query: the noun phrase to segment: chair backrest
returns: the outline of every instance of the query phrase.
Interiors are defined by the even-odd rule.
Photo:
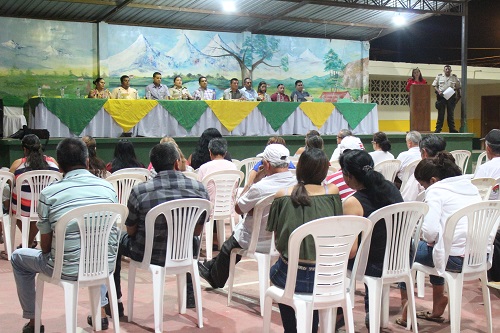
[[[61,279],[61,274],[64,263],[64,251],[65,235],[67,231],[67,227],[75,227],[74,222],[78,225],[80,240],[80,254],[78,280],[81,282],[106,278],[114,270],[114,266],[110,268],[109,257],[109,251],[111,251],[116,261],[120,229],[117,226],[120,220],[125,220],[128,214],[128,208],[123,205],[115,203],[111,204],[108,203],[104,204],[93,204],[75,208],[67,212],[57,221],[55,229],[55,261],[52,279]]]
[[[140,183],[144,182],[145,180],[144,176],[139,174],[133,173],[124,173],[118,174],[114,173],[105,179],[113,185],[118,197],[118,202],[126,206],[131,192],[133,187]]]
[[[394,159],[393,160],[389,160],[383,161],[374,166],[374,170],[378,171],[379,172],[383,175],[385,179],[391,181],[389,182],[394,182],[396,175],[400,168],[401,162],[400,160]]]
[[[445,262],[447,262],[454,237],[456,227],[459,221],[463,218],[467,218],[467,229],[466,242],[462,272],[463,274],[480,272],[487,269],[488,261],[488,251],[490,251],[490,257],[492,252],[492,243],[500,222],[500,201],[497,200],[493,201],[484,201],[472,204],[457,211],[448,218],[443,235],[445,255]]]
[[[259,200],[256,204],[253,209],[253,227],[251,236],[247,252],[251,253],[256,252],[256,248],[259,240],[259,236],[261,231],[262,226],[264,225],[267,220],[269,213],[270,208],[272,203],[274,199],[274,194],[273,194]]]
[[[425,190],[424,190],[420,192],[419,192],[415,200],[415,201],[420,202],[424,202],[425,200]]]
[[[213,215],[215,220],[227,218],[233,213],[236,200],[236,196],[239,185],[244,176],[243,172],[235,170],[223,170],[205,176],[202,182],[205,187],[208,187],[210,183],[215,189],[214,195],[210,198],[213,204]]]
[[[410,163],[404,168],[401,180],[402,181],[400,189],[401,193],[407,185],[409,179],[412,174],[414,174],[415,169],[418,164],[419,162],[420,164],[421,158]]]
[[[262,158],[254,157],[250,157],[252,158],[247,158],[240,161],[240,168],[237,170],[241,170],[244,166],[245,167],[245,171],[244,175],[245,185],[248,183],[248,179],[250,174],[250,172],[257,163],[262,160]]]
[[[232,159],[232,161],[235,165],[236,166],[236,170],[240,170],[242,165],[242,162],[240,160],[236,159]]]
[[[450,151],[450,153],[455,159],[455,161],[456,165],[460,167],[462,171],[462,174],[465,174],[467,170],[468,162],[471,155],[471,152],[467,150],[453,150],[455,151]]]
[[[7,197],[10,197],[10,193],[12,189],[14,181],[14,174],[7,170],[0,170],[0,193],[6,192],[6,188],[7,184],[10,184],[10,189],[8,193]],[[3,220],[3,214],[0,214],[0,221]],[[8,231],[3,231],[6,232],[10,232]]]
[[[17,201],[16,212],[19,216],[21,213],[21,200],[22,194],[21,189],[23,185],[28,185],[30,188],[31,197],[30,210],[30,218],[38,218],[37,208],[39,197],[40,192],[46,187],[54,182],[62,179],[63,177],[61,173],[57,171],[51,170],[35,170],[31,171],[25,172],[19,175],[15,181],[16,185],[16,189]]]
[[[286,283],[284,291],[284,297],[292,299],[295,289],[300,247],[303,239],[310,234],[314,239],[316,254],[315,276],[313,294],[314,309],[328,308],[331,303],[340,301],[346,297],[347,284],[346,276],[349,254],[354,242],[358,240],[358,236],[361,232],[361,238],[360,247],[364,244],[372,227],[372,222],[363,217],[355,216],[334,216],[314,220],[306,223],[294,230],[290,236],[288,247],[288,267]]]
[[[489,161],[488,157],[487,156],[486,151],[484,151],[478,156],[474,172],[474,174],[476,174],[479,166],[482,165],[484,160]]]
[[[475,178],[471,179],[471,183],[476,186],[483,200],[488,200],[490,197],[491,192],[493,188],[496,184],[496,179],[492,178],[484,177],[486,178]]]
[[[418,240],[415,240],[412,246],[412,239],[415,235],[419,235],[419,230],[424,217],[429,208],[425,202],[413,202],[408,202],[398,203],[383,207],[374,212],[368,217],[374,225],[381,222],[382,219],[385,220],[387,236],[383,268],[382,273],[382,278],[397,278],[410,272],[410,248],[416,249]],[[356,280],[361,280],[364,274],[368,258],[372,235],[371,233],[366,245],[361,254],[359,267],[356,273]],[[415,254],[415,250],[411,253]]]
[[[146,269],[150,265],[154,236],[155,221],[161,215],[165,218],[167,227],[166,255],[165,264],[165,268],[191,265],[193,258],[193,241],[194,229],[205,211],[205,222],[209,215],[211,207],[210,201],[203,199],[191,198],[173,200],[160,204],[152,208],[147,214],[145,220],[145,244],[144,255],[141,267]]]
[[[142,175],[144,176],[144,181],[147,181],[149,178],[151,174],[150,170],[149,170],[145,168],[125,168],[116,171],[112,173],[113,175],[122,174],[130,174],[130,173]]]
[[[187,177],[191,179],[197,180],[198,178],[198,174],[194,172],[186,171],[184,171],[183,174]]]

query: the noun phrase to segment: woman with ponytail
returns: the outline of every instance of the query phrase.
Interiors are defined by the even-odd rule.
[[[387,160],[391,160],[395,159],[394,155],[390,152],[391,148],[391,144],[387,136],[384,132],[374,132],[372,143],[374,151],[370,153],[375,165],[383,161]]]
[[[16,179],[24,172],[36,170],[52,170],[59,171],[58,165],[54,158],[47,156],[43,154],[42,146],[38,137],[33,134],[28,134],[22,140],[22,145],[24,157],[14,161],[10,168],[10,172],[13,173]],[[21,198],[17,198],[16,191],[16,187],[19,184],[14,184],[14,187],[12,191],[12,197],[11,208],[12,214],[16,214],[17,200],[20,199],[22,203],[21,210],[21,215],[28,217],[30,216],[30,207],[31,193],[28,185],[23,185],[21,188]],[[30,229],[28,242],[33,248],[36,247],[37,243],[34,239],[38,230],[34,222],[30,224]],[[17,220],[17,225],[21,230],[21,221]]]
[[[86,145],[88,150],[89,162],[88,170],[94,175],[100,178],[106,178],[107,173],[106,166],[105,162],[97,156],[96,151],[96,140],[91,136],[85,136],[81,139]]]
[[[273,284],[281,288],[285,287],[288,265],[288,243],[290,235],[296,228],[310,221],[320,218],[342,214],[341,202],[338,189],[334,184],[321,185],[327,174],[329,164],[329,160],[324,151],[316,147],[303,151],[298,162],[296,173],[298,184],[292,188],[283,189],[277,193],[270,210],[266,230],[274,232],[276,248],[280,254],[278,261],[271,267],[270,278]],[[312,293],[313,284],[315,273],[315,261],[316,257],[314,243],[310,237],[303,240],[301,247],[295,292]],[[296,332],[296,321],[294,309],[284,304],[279,304],[280,311],[285,333]],[[313,332],[318,332],[318,314],[315,310],[313,321]]]
[[[344,214],[367,217],[373,212],[383,207],[396,203],[403,202],[402,196],[394,184],[388,181],[378,172],[374,170],[374,162],[370,154],[363,150],[351,150],[343,153],[340,157],[339,161],[345,182],[348,186],[356,191],[352,196],[344,200],[343,205]],[[385,252],[387,235],[385,221],[381,220],[376,223],[374,227],[371,239],[371,244],[365,274],[371,276],[380,277],[382,269]],[[368,326],[368,291],[365,292],[365,309],[366,313],[365,322]]]

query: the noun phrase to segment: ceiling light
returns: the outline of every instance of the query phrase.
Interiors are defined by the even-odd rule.
[[[394,15],[392,19],[394,25],[397,26],[402,26],[406,25],[407,22],[405,17],[400,13]]]
[[[222,4],[223,10],[227,12],[235,12],[236,10],[236,6],[234,1],[223,1]]]

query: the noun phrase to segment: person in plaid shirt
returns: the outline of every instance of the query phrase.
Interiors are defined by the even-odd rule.
[[[216,94],[215,90],[209,89],[207,88],[208,84],[208,80],[205,76],[201,76],[198,81],[200,86],[198,89],[193,92],[193,96],[194,100],[215,100],[216,98]]]

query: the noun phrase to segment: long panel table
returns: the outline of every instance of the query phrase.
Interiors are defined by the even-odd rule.
[[[378,131],[378,113],[376,104],[348,103],[333,103],[313,102],[295,103],[220,101],[191,101],[103,100],[46,98],[31,98],[29,102],[31,109],[29,123],[31,128],[47,128],[53,137],[66,137],[90,135],[96,137],[118,137],[124,132],[132,132],[132,136],[161,137],[166,135],[175,137],[192,136],[199,136],[206,128],[215,127],[224,135],[243,136],[260,136],[305,134],[308,130],[316,128],[323,134],[333,135],[343,128],[349,128],[356,134],[371,134]]]

